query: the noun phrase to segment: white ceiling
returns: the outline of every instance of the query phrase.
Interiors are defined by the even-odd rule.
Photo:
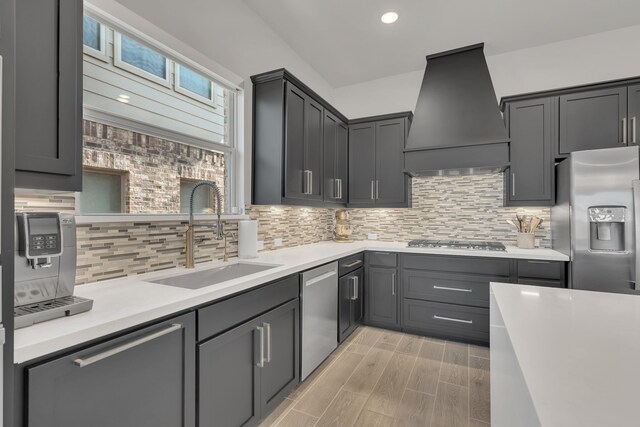
[[[640,23],[640,1],[636,0],[363,0],[242,0],[247,4],[334,87],[338,87],[420,69],[425,66],[425,55],[480,42],[485,42],[485,54],[491,55],[577,37]],[[396,24],[386,25],[380,22],[380,16],[389,9],[398,12],[400,17]]]
[[[628,26],[640,23],[640,0],[179,0],[116,0],[121,4],[205,55],[243,77],[276,68],[288,67],[322,93],[334,88],[425,68],[425,55],[483,41],[487,56]],[[396,10],[401,17],[395,24],[385,25],[380,22],[380,15],[387,10]]]

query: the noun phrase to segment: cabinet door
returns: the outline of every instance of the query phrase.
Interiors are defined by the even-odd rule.
[[[265,329],[265,361],[264,366],[261,370],[261,414],[265,415],[281,402],[289,392],[299,381],[299,299],[296,299],[264,315],[260,320],[262,325]]]
[[[629,119],[628,134],[628,140],[630,145],[636,145],[639,143],[638,128],[638,120],[640,120],[640,85],[636,85],[628,87],[628,115]]]
[[[195,320],[193,314],[164,322],[86,350],[27,369],[27,426],[104,427],[120,426],[157,427],[195,426]]]
[[[313,200],[322,200],[323,176],[323,122],[324,110],[322,106],[311,99],[307,99],[305,114],[305,129],[306,133],[305,144],[305,170],[307,170],[307,181],[308,192],[305,198]]]
[[[508,188],[507,206],[525,202],[529,205],[549,205],[554,203],[554,156],[552,152],[554,148],[553,133],[556,128],[555,104],[557,98],[545,98],[515,102],[508,105],[508,127],[511,140],[510,148],[511,160],[509,172],[507,176]]]
[[[375,199],[376,159],[375,140],[375,123],[366,123],[349,126],[349,206],[373,206]]]
[[[341,203],[347,203],[348,197],[348,190],[347,186],[348,180],[348,158],[349,154],[348,145],[348,129],[347,125],[340,121],[337,123],[336,134],[336,148],[335,175],[338,180],[337,188],[338,190],[338,194],[337,201]]]
[[[375,144],[376,148],[376,205],[402,204],[405,200],[406,187],[405,189],[406,176],[403,171],[404,167],[405,120],[405,119],[395,119],[376,122]]]
[[[369,267],[365,288],[366,308],[367,318],[370,322],[381,325],[395,326],[398,324],[397,311],[397,278],[396,269]]]
[[[337,144],[337,136],[338,120],[334,115],[327,111],[324,115],[324,127],[323,140],[324,150],[323,187],[323,191],[324,201],[333,202],[337,201],[339,194],[337,179],[337,172],[336,168],[338,155]]]
[[[619,87],[564,95],[560,96],[560,120],[559,155],[565,155],[575,151],[617,147],[627,145],[627,136],[623,132],[623,120],[626,120],[627,108],[627,87]]]
[[[301,199],[306,199],[306,192],[304,175],[305,165],[305,112],[307,101],[306,95],[301,91],[291,84],[287,83],[286,97],[285,136],[285,177],[284,192],[286,198]]]
[[[17,187],[81,191],[82,108],[82,34],[83,4],[81,0],[32,0],[16,2],[16,153]],[[55,176],[63,176],[62,187],[56,184]]]
[[[257,328],[262,325],[257,318],[198,346],[199,371],[198,400],[198,427],[234,427],[257,422],[260,418],[260,369],[258,365],[260,358],[260,333]]]
[[[354,329],[358,324],[362,322],[363,317],[364,313],[363,294],[364,276],[364,271],[362,267],[352,274],[357,279],[354,285],[354,288],[352,292],[353,296],[351,310],[351,322]]]
[[[339,319],[338,324],[338,341],[341,342],[352,332],[352,308],[353,286],[353,275],[346,275],[348,276],[341,277],[339,281],[339,300],[338,315]]]

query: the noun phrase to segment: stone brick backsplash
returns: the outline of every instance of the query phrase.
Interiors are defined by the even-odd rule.
[[[351,225],[353,232],[352,237],[358,240],[367,239],[368,232],[378,234],[378,239],[388,241],[407,241],[413,239],[447,239],[499,241],[509,245],[515,245],[517,236],[515,228],[507,223],[507,219],[514,219],[517,211],[543,218],[542,229],[535,234],[541,239],[540,247],[551,247],[550,216],[550,208],[503,208],[503,174],[480,175],[452,177],[421,177],[412,179],[412,209],[354,209],[349,211]]]
[[[549,208],[502,208],[503,187],[501,174],[459,177],[425,177],[413,179],[413,207],[409,209],[350,209],[352,237],[358,240],[366,239],[368,233],[376,233],[381,241],[407,241],[414,238],[437,239],[459,239],[499,241],[515,246],[516,230],[506,222],[520,212],[543,217],[543,229],[537,233],[543,247],[550,247]],[[78,284],[128,276],[180,266],[184,264],[184,235],[187,225],[187,221],[132,222],[83,224],[78,225]],[[248,206],[245,213],[258,222],[258,239],[264,241],[266,251],[275,249],[274,239],[282,238],[284,248],[332,239],[334,209],[327,209],[275,206]],[[56,211],[74,212],[75,199],[73,194],[35,195],[17,195],[16,210]],[[196,246],[196,263],[223,259],[223,241],[208,240]],[[230,256],[237,255],[237,222],[224,221],[225,230],[229,232],[228,249]],[[196,237],[212,237],[212,230],[199,229]]]

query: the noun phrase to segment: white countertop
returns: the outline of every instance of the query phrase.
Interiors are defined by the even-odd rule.
[[[587,291],[492,283],[491,289],[514,353],[531,400],[540,425],[547,427],[610,426],[639,426],[638,405],[640,398],[640,296]],[[492,313],[492,338],[497,317]],[[492,383],[494,379],[493,351],[492,347]],[[505,381],[496,371],[498,381]],[[492,400],[501,398],[493,395]]]
[[[280,266],[265,271],[215,285],[195,290],[150,283],[149,281],[183,272],[192,272],[181,268],[76,286],[75,295],[95,300],[92,311],[31,326],[15,331],[14,363],[21,363],[156,319],[225,297],[280,278],[365,250],[487,257],[511,258],[556,261],[569,261],[566,256],[550,249],[534,249],[526,250],[508,246],[506,252],[407,248],[406,242],[359,241],[351,243],[324,242],[260,253],[258,257],[244,262],[275,264]],[[220,262],[198,264],[196,270],[205,269],[225,264]]]

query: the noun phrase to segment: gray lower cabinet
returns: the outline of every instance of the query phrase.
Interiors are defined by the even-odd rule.
[[[82,43],[83,5],[82,0],[30,0],[16,2],[16,32],[15,47],[16,55],[15,148],[16,187],[66,191],[82,191],[82,80],[83,47]]]
[[[597,89],[581,92],[561,95],[559,109],[559,152],[560,156],[576,151],[626,146],[628,142],[626,131],[627,103],[627,86]]]
[[[339,304],[338,313],[339,319],[338,342],[342,342],[354,331],[362,320],[364,311],[363,302],[364,269],[362,267],[344,276],[339,279]]]
[[[51,426],[80,427],[146,427],[195,427],[195,314],[189,314],[171,319],[90,348],[26,369],[26,425],[34,427]]]
[[[198,393],[198,426],[203,427],[232,427],[248,425],[254,425],[276,405],[281,402],[288,393],[299,381],[299,300],[295,299],[263,315],[248,321],[224,333],[198,345],[198,364],[199,370]]]
[[[367,323],[374,325],[395,328],[399,326],[398,309],[397,272],[396,268],[390,268],[369,266],[366,273],[364,290],[365,296],[365,312]]]
[[[546,206],[555,204],[555,186],[554,151],[556,146],[558,123],[557,111],[558,97],[536,99],[511,102],[506,105],[505,112],[505,119],[510,138],[510,167],[505,175],[505,206]]]
[[[566,273],[567,265],[563,262],[532,260],[517,260],[515,264],[516,270],[516,276],[515,283],[538,286],[558,287],[562,288],[567,286]]]
[[[349,206],[356,207],[408,207],[410,203],[410,178],[404,172],[404,148],[412,117],[412,113],[400,113],[390,115],[359,119],[350,122],[349,131]]]

